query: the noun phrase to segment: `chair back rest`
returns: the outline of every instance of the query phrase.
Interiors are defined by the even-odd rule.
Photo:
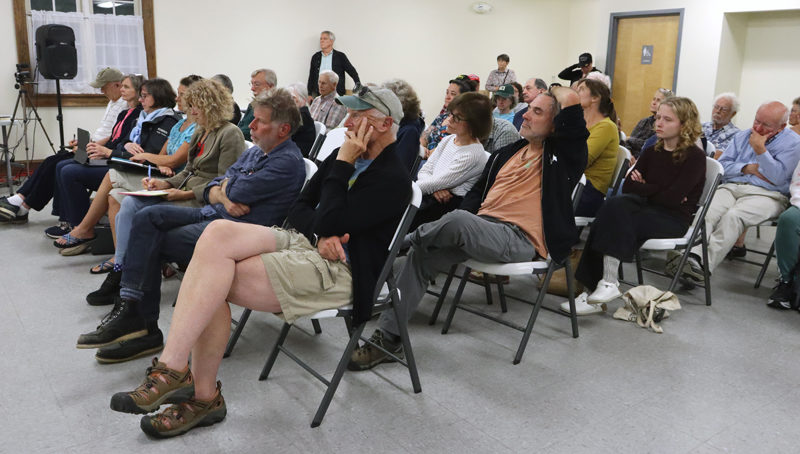
[[[715,145],[712,141],[708,140],[707,139],[705,146],[705,150],[706,155],[713,158],[717,150],[717,149]]]
[[[630,165],[630,162],[632,155],[628,149],[623,146],[619,146],[617,154],[617,162],[612,175],[612,194],[616,194],[618,189],[624,178]]]
[[[416,182],[411,182],[411,198],[402,216],[397,228],[389,245],[387,258],[379,275],[374,292],[373,299],[377,300],[386,281],[392,269],[393,264],[411,224],[420,205],[422,200],[422,192]]]
[[[305,178],[303,188],[313,176],[317,170],[317,165],[311,160],[307,158],[303,158],[304,162],[305,170]]]
[[[420,144],[419,149],[414,161],[410,170],[410,174],[413,180],[416,180],[417,172],[423,159],[425,159],[427,152],[426,148],[421,145]]]
[[[327,136],[323,133],[317,135],[313,144],[308,154],[308,159],[316,160],[316,157],[319,151]]]
[[[321,134],[325,134],[327,129],[324,123],[318,121],[314,121],[315,129],[317,135]]]
[[[573,189],[572,198],[573,212],[576,211],[584,188],[586,184],[586,177],[583,173],[579,181]]]
[[[325,139],[314,158],[318,162],[323,162],[333,151],[341,146],[345,140],[345,136],[346,128],[338,128],[327,131]]]
[[[246,151],[254,146],[254,143],[250,141],[245,140],[244,142],[245,146],[244,150]]]
[[[684,236],[684,238],[690,239],[690,245],[696,238],[696,231],[703,222],[712,200],[717,187],[721,179],[724,174],[724,170],[721,164],[716,160],[710,157],[706,157],[706,172],[703,190],[697,204],[698,208],[695,213],[693,221],[691,225]]]

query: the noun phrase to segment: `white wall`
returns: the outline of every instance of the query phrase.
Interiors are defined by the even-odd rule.
[[[336,47],[346,52],[364,81],[381,82],[392,77],[404,77],[416,88],[429,120],[439,112],[447,80],[459,73],[477,73],[484,82],[499,53],[509,53],[511,65],[521,79],[536,75],[552,83],[559,71],[576,60],[582,51],[592,51],[598,68],[605,69],[609,14],[615,12],[686,8],[678,78],[678,93],[695,99],[703,118],[708,118],[716,86],[735,84],[736,77],[720,76],[716,63],[731,56],[727,45],[743,28],[741,21],[723,36],[724,13],[777,10],[798,8],[797,0],[763,0],[757,3],[747,0],[570,0],[488,0],[495,8],[489,15],[478,15],[469,10],[473,0],[410,0],[403,2],[371,2],[366,0],[269,2],[250,0],[219,2],[215,0],[172,0],[154,2],[158,73],[173,82],[188,73],[209,76],[223,71],[234,80],[236,101],[245,106],[249,97],[249,72],[256,67],[270,67],[278,73],[279,85],[306,80],[310,55],[318,49],[318,31],[331,28],[337,35]],[[11,0],[0,0],[0,38],[7,44],[0,56],[0,113],[11,113],[16,95],[13,84],[13,69],[16,61]],[[765,80],[750,63],[759,53],[756,43],[742,42],[741,59],[742,83],[748,82],[745,103],[756,104],[776,85],[774,77]],[[68,139],[78,125],[92,129],[102,115],[102,108],[67,108],[64,114]],[[40,109],[50,136],[57,136],[55,109]],[[753,37],[772,26],[748,17],[747,26],[760,31],[746,34]],[[773,44],[788,59],[798,60],[789,45]],[[48,155],[41,135],[37,134],[36,158]],[[738,125],[747,127],[751,120],[738,115]],[[786,38],[797,35],[783,32]]]

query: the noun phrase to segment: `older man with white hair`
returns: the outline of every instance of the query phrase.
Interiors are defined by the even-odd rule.
[[[703,133],[707,140],[713,143],[716,148],[720,153],[725,151],[733,138],[740,130],[731,121],[738,111],[740,106],[739,100],[733,92],[726,92],[716,96],[712,109],[712,121],[707,122],[702,124]]]
[[[336,38],[333,32],[327,30],[321,32],[319,41],[321,50],[317,52],[313,55],[311,60],[307,88],[309,95],[322,94],[318,91],[318,77],[325,71],[330,70],[336,73],[338,82],[334,90],[341,95],[345,93],[345,74],[349,74],[356,85],[360,84],[359,76],[356,70],[349,60],[345,53],[333,49]]]
[[[336,128],[342,121],[347,114],[346,107],[336,103],[336,88],[339,77],[334,71],[327,70],[319,73],[318,88],[319,96],[314,99],[309,109],[313,119],[322,123],[329,129]]]
[[[790,180],[800,158],[800,136],[785,129],[789,111],[785,105],[777,101],[763,103],[756,112],[752,128],[740,132],[733,137],[719,160],[725,171],[705,218],[706,233],[708,237],[708,263],[703,263],[700,255],[702,251],[699,245],[693,248],[686,265],[681,271],[682,281],[689,284],[703,280],[704,268],[711,272],[720,264],[745,229],[777,217],[787,208]],[[666,271],[671,274],[678,272],[679,253],[669,255]]]
[[[277,85],[277,77],[274,70],[263,68],[252,71],[251,76],[250,87],[254,98],[267,91],[273,88]],[[251,141],[250,127],[249,126],[254,119],[254,110],[251,103],[237,125],[243,134],[246,141]]]

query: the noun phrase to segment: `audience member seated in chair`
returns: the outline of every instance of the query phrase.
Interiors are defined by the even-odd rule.
[[[664,99],[673,95],[671,90],[659,87],[656,91],[650,103],[649,108],[652,115],[640,120],[623,144],[631,153],[636,158],[642,149],[645,142],[656,133],[654,127],[656,113],[659,105]]]
[[[233,95],[234,89],[232,81],[227,75],[223,74],[216,74],[210,78],[218,82],[224,86],[228,90],[231,95]],[[242,117],[242,113],[238,104],[234,101],[233,108],[233,117],[229,120],[233,125],[238,125]]]
[[[450,102],[458,95],[468,92],[476,91],[466,75],[460,75],[454,79],[450,80],[445,93],[444,104],[440,112],[427,128],[423,132],[420,138],[420,144],[427,150],[429,155],[447,133],[443,123],[449,114],[447,110]]]
[[[619,145],[619,134],[616,123],[617,117],[608,87],[601,82],[589,79],[582,79],[576,83],[576,89],[580,98],[584,116],[590,135],[587,141],[588,153],[587,164],[585,172],[587,183],[583,191],[575,213],[576,216],[593,217],[603,202],[609,187],[613,184],[612,179],[617,160]]]
[[[530,78],[523,87],[522,94],[523,101],[521,104],[523,107],[515,113],[513,123],[514,127],[519,131],[522,125],[524,112],[527,112],[529,105],[537,95],[548,90],[547,84],[541,78]]]
[[[318,82],[320,95],[313,100],[309,109],[313,119],[322,123],[329,129],[334,129],[338,127],[347,114],[347,110],[341,105],[335,102],[337,97],[336,88],[338,77],[336,73],[330,70],[320,72]]]
[[[778,217],[788,206],[789,185],[794,170],[800,160],[800,136],[784,129],[788,118],[788,109],[779,101],[763,103],[757,110],[752,128],[737,133],[718,160],[725,170],[722,181],[715,194],[705,218],[706,231],[708,235],[708,263],[702,263],[700,246],[694,246],[683,270],[675,270],[679,258],[673,254],[668,260],[666,271],[671,274],[681,272],[681,281],[690,286],[703,279],[703,266],[710,274],[721,263],[742,233],[748,228]]]
[[[795,299],[795,288],[797,277],[797,266],[800,253],[800,163],[794,171],[789,189],[791,198],[789,208],[780,215],[774,240],[777,263],[780,275],[777,285],[768,300],[768,306],[778,309],[791,309]]]
[[[419,139],[425,126],[421,114],[420,101],[414,89],[405,80],[399,79],[392,79],[384,82],[383,87],[393,91],[400,101],[403,108],[403,118],[400,122],[397,134],[395,147],[397,156],[413,178],[417,170],[413,168],[420,151],[420,146]]]
[[[73,152],[59,152],[54,155],[48,156],[26,180],[13,196],[0,197],[0,225],[7,223],[16,224],[28,223],[28,210],[33,209],[40,212],[53,198],[52,215],[60,216],[58,198],[54,197],[55,189],[55,175],[56,165],[63,160],[73,158]],[[129,103],[130,99],[125,99],[122,95],[122,83],[124,76],[120,71],[114,68],[104,68],[97,75],[95,80],[89,84],[93,87],[99,88],[109,101],[99,127],[95,131],[91,136],[92,143],[104,145],[111,139],[112,131],[120,113],[130,108]],[[70,230],[64,223],[56,227],[48,236],[56,238]],[[138,106],[138,88],[132,100],[134,104]],[[68,147],[73,148],[77,146],[77,140],[72,140]]]
[[[139,97],[141,102],[142,109],[136,122],[128,137],[117,143],[113,150],[108,147],[98,146],[91,149],[91,158],[109,159],[113,157],[130,159],[133,155],[146,152],[156,154],[161,151],[173,126],[181,119],[174,110],[176,94],[169,82],[163,79],[150,79],[142,83]],[[89,192],[98,190],[109,169],[108,165],[98,166],[88,166],[73,160],[61,161],[57,166],[56,182],[61,200],[61,207],[65,221],[71,226],[77,226],[88,212],[90,204]],[[58,249],[73,248],[74,254],[82,253],[86,250],[91,239],[78,239],[67,233],[64,242],[53,243]]]
[[[315,141],[317,136],[315,124],[308,107],[307,102],[307,92],[304,84],[297,82],[286,87],[292,96],[300,112],[302,123],[298,129],[293,135],[291,139],[298,147],[304,157],[307,157]]]
[[[703,132],[706,139],[715,145],[718,155],[714,158],[718,158],[726,149],[735,135],[741,130],[732,123],[732,119],[738,111],[740,106],[739,100],[734,93],[729,92],[717,95],[712,106],[712,121],[707,122],[702,125]]]
[[[90,240],[95,237],[95,226],[107,211],[112,228],[113,237],[115,219],[119,208],[119,203],[109,204],[109,194],[113,188],[119,191],[135,191],[140,189],[143,172],[134,172],[112,166],[104,177],[86,214],[79,224],[69,232],[69,236],[81,240]],[[171,129],[167,140],[158,154],[143,152],[131,156],[130,160],[136,162],[146,162],[157,166],[161,175],[170,176],[182,169],[187,161],[190,140],[194,132],[196,123],[192,114],[188,112],[186,117],[179,120]],[[191,75],[181,79],[178,87],[176,101],[179,111],[187,111],[183,98],[185,92],[191,84],[203,78],[196,75]],[[76,255],[89,245],[84,243],[76,246],[60,249],[61,255]],[[114,262],[113,258],[90,270],[94,274],[110,271]],[[66,245],[68,240],[66,234],[55,241],[59,245]],[[121,193],[118,197],[125,197]]]
[[[511,123],[514,118],[514,109],[517,103],[517,102],[513,87],[511,84],[506,84],[499,87],[494,93],[492,97],[492,100],[496,107],[493,111],[493,116],[507,121]]]
[[[161,260],[189,263],[196,242],[205,228],[214,220],[221,219],[265,226],[282,225],[291,204],[295,201],[305,179],[305,168],[301,153],[290,137],[300,124],[300,114],[290,94],[284,89],[273,89],[253,100],[255,120],[251,123],[252,135],[259,145],[249,149],[221,176],[216,178],[204,188],[204,200],[208,204],[201,208],[160,204],[143,208],[133,217],[128,248],[123,260],[117,263],[123,268],[119,294],[114,296],[115,307],[96,331],[79,336],[78,348],[101,348],[95,356],[101,362],[120,362],[157,351],[162,347],[162,335],[157,323],[159,315]],[[237,133],[239,129],[227,122]],[[210,270],[216,270],[215,265],[210,265]]]
[[[522,137],[513,124],[506,120],[493,116],[492,117],[492,127],[488,137],[482,140],[485,150],[491,154],[493,154],[504,147],[518,141]]]
[[[250,88],[254,98],[260,94],[265,92],[273,88],[277,85],[277,78],[276,74],[273,70],[264,68],[254,70],[251,74]],[[253,109],[252,105],[248,105],[248,107],[238,124],[238,126],[242,133],[245,140],[250,141],[251,139],[249,128],[250,123],[253,121]]]
[[[488,97],[478,93],[472,92],[456,96],[447,108],[451,115],[444,122],[448,135],[439,144],[419,171],[417,182],[423,194],[423,201],[410,227],[410,232],[422,224],[437,220],[445,214],[459,207],[464,197],[479,178],[489,156],[480,143],[480,139],[488,136],[492,122],[491,104]]]
[[[655,128],[658,139],[656,145],[642,154],[625,181],[621,195],[607,199],[598,211],[576,271],[576,278],[589,289],[594,291],[590,294],[584,292],[576,298],[576,311],[581,315],[603,312],[606,303],[620,296],[618,276],[620,261],[632,261],[637,248],[648,239],[682,237],[690,225],[705,182],[705,153],[694,144],[701,132],[698,112],[693,102],[687,98],[671,97],[661,102],[656,115]],[[561,304],[562,311],[569,312],[569,303]]]
[[[577,93],[568,88],[558,87],[551,93],[542,93],[531,103],[521,130],[524,139],[500,150],[489,159],[479,180],[466,196],[460,208],[445,215],[437,221],[422,225],[410,234],[411,247],[397,279],[402,304],[409,318],[417,308],[430,281],[441,271],[448,271],[452,265],[471,258],[488,262],[508,262],[529,261],[537,257],[549,257],[560,262],[566,259],[572,246],[578,241],[571,201],[572,190],[580,179],[586,163],[586,140],[588,136]],[[402,347],[398,338],[397,321],[384,311],[379,319],[379,327],[372,335],[371,341],[392,352],[400,353]],[[366,370],[386,361],[390,357],[368,343],[355,351],[348,367],[352,370]]]
[[[196,130],[189,145],[189,158],[186,167],[174,176],[163,180],[143,178],[141,184],[146,189],[167,191],[166,197],[123,197],[116,188],[111,190],[109,199],[109,211],[118,211],[113,228],[116,238],[115,265],[99,289],[86,297],[89,305],[113,305],[113,297],[118,294],[122,268],[129,243],[134,215],[145,207],[157,204],[167,204],[201,208],[206,201],[205,192],[207,184],[220,175],[224,174],[237,159],[245,147],[241,131],[227,121],[233,110],[229,108],[233,101],[226,89],[216,81],[204,80],[194,83],[185,93],[185,102],[189,105],[197,125]]]
[[[789,118],[789,129],[799,135],[800,135],[800,97],[793,100]]]
[[[338,101],[348,107],[347,140],[321,166],[292,208],[288,220],[296,231],[223,221],[213,222],[200,238],[181,287],[166,346],[160,359],[148,370],[145,382],[133,392],[115,394],[110,401],[113,410],[130,413],[147,413],[155,410],[171,396],[181,396],[189,400],[142,419],[141,429],[157,438],[178,435],[198,425],[209,425],[222,420],[226,412],[217,373],[229,335],[231,316],[229,302],[255,310],[280,314],[289,324],[301,316],[354,303],[354,323],[363,323],[371,317],[374,289],[391,240],[410,197],[410,178],[395,155],[393,125],[402,118],[401,103],[389,89],[373,89],[354,96],[342,96]],[[190,370],[188,363],[190,352],[192,357]]]

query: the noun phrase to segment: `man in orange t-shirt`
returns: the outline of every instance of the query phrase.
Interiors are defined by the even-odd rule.
[[[445,215],[437,221],[422,225],[410,235],[412,245],[398,278],[398,288],[409,319],[424,295],[428,284],[439,272],[470,258],[486,262],[508,262],[529,261],[538,257],[549,257],[558,262],[563,262],[578,239],[570,195],[586,166],[587,156],[586,140],[588,135],[577,93],[567,87],[555,87],[553,91],[539,95],[531,102],[520,131],[524,138],[497,151],[487,163],[481,177],[464,199],[459,209]],[[371,341],[394,353],[400,353],[402,349],[398,336],[397,323],[391,311],[384,311]],[[352,370],[366,370],[389,359],[388,355],[366,343],[354,352],[348,368]]]

